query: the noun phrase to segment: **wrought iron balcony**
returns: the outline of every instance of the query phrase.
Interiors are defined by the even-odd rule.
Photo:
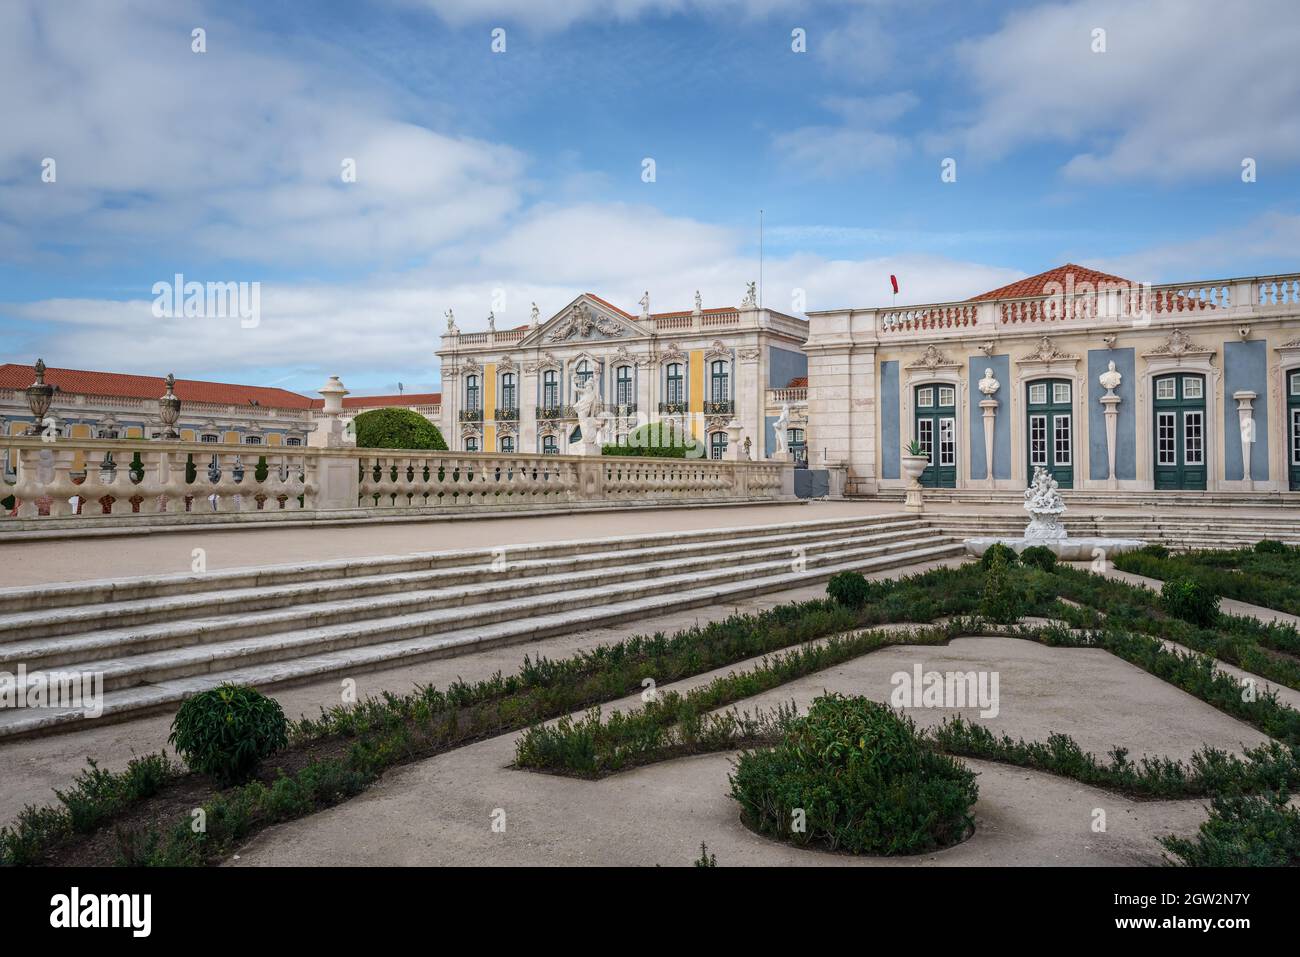
[[[659,402],[659,412],[662,414],[675,415],[681,415],[687,413],[687,403],[679,401],[675,402]]]
[[[730,400],[719,400],[715,401],[706,401],[703,408],[704,414],[712,416],[723,415],[729,415],[734,413],[734,401]]]
[[[459,421],[464,422],[475,422],[482,421],[483,417],[483,410],[480,408],[473,408],[469,409],[462,409],[459,413]]]
[[[563,406],[559,405],[549,406],[536,406],[536,418],[542,421],[577,418],[572,406]]]
[[[519,417],[519,411],[518,407],[512,407],[510,408],[498,408],[495,410],[494,417],[496,421],[518,421]]]

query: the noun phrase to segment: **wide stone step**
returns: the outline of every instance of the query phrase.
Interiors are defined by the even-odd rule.
[[[411,582],[382,594],[285,606],[259,611],[244,611],[238,602],[227,603],[224,608],[241,607],[237,612],[161,622],[123,628],[108,628],[75,634],[27,639],[0,644],[0,670],[13,671],[17,664],[44,668],[220,641],[261,636],[294,628],[315,627],[445,608],[465,615],[464,608],[506,596],[516,598],[564,591],[579,587],[591,588],[716,569],[718,551],[685,557],[660,556],[658,549],[637,554],[637,561],[573,571],[566,570],[517,578],[486,570],[475,570],[474,582],[419,589],[424,573],[410,576]],[[766,562],[791,562],[796,555],[812,556],[858,548],[865,555],[911,542],[935,540],[941,536],[902,530],[749,550],[738,547],[744,543],[724,543],[730,568]],[[539,570],[551,571],[545,562]]]
[[[495,559],[472,565],[355,576],[269,586],[237,588],[146,599],[134,599],[10,614],[0,621],[0,662],[19,652],[3,645],[24,640],[74,634],[90,629],[121,628],[168,621],[204,619],[237,610],[240,614],[285,607],[482,582],[520,581],[535,577],[594,569],[669,561],[692,556],[715,556],[719,549],[824,549],[845,537],[847,529],[834,528],[737,539],[718,538],[650,548],[596,551],[574,555],[516,560],[511,552],[490,554]],[[882,541],[902,540],[927,530],[917,521],[897,521],[867,525],[856,538],[874,537]]]
[[[902,513],[720,529],[714,528],[591,539],[510,545],[497,548],[458,549],[393,556],[380,556],[218,570],[202,573],[182,573],[0,589],[0,614],[123,601],[173,597],[185,594],[308,583],[475,565],[486,565],[504,551],[512,561],[570,556],[592,551],[631,551],[666,545],[707,544],[721,537],[740,539],[861,529],[882,525],[923,528],[925,524],[916,517]]]
[[[467,650],[521,642],[591,628],[644,619],[679,609],[726,603],[751,596],[813,584],[845,569],[872,572],[957,557],[965,552],[960,542],[940,541],[934,544],[893,549],[874,557],[821,562],[809,561],[807,567],[753,574],[708,585],[694,578],[688,587],[677,587],[652,594],[627,597],[617,601],[558,608],[549,603],[530,616],[509,618],[490,624],[406,636],[390,636],[390,640],[336,649],[272,662],[229,661],[225,670],[217,670],[109,691],[104,695],[102,713],[94,719],[76,710],[15,708],[0,712],[0,739],[84,728],[94,724],[122,720],[157,711],[173,709],[184,698],[227,681],[263,687],[275,687],[462,653]]]
[[[490,599],[424,611],[419,602],[357,608],[357,617],[328,624],[295,618],[265,622],[233,639],[228,636],[188,646],[141,652],[128,647],[126,656],[62,662],[58,670],[101,673],[107,691],[232,667],[234,662],[261,663],[403,637],[416,637],[456,627],[490,623],[542,613],[549,609],[573,609],[589,605],[631,600],[636,597],[671,593],[692,587],[769,576],[791,567],[789,555],[777,560],[729,564],[711,569],[695,567],[684,572],[649,578],[635,573],[616,582],[560,583],[540,594],[521,596],[507,588],[485,593]],[[890,544],[843,549],[805,559],[810,564],[839,564],[872,559],[898,547]],[[941,536],[917,542],[925,547],[945,542]]]

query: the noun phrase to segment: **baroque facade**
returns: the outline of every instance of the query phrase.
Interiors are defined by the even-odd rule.
[[[825,310],[810,314],[808,406],[815,465],[844,469],[849,494],[869,494],[905,487],[899,459],[915,441],[930,460],[920,482],[927,487],[980,490],[1023,490],[1037,465],[1046,468],[1063,488],[1120,492],[1286,493],[1300,490],[1300,277],[1290,275],[1150,286],[1070,264],[960,302],[879,308]]]
[[[693,311],[650,313],[647,296],[637,316],[587,292],[543,322],[535,305],[528,325],[498,332],[491,316],[487,332],[461,333],[450,313],[439,351],[443,379],[442,429],[451,448],[462,451],[566,453],[577,450],[581,440],[575,407],[579,387],[589,379],[595,382],[603,443],[623,444],[638,425],[657,421],[672,422],[704,444],[711,458],[726,455],[729,425],[751,459],[770,458],[783,447],[775,432],[780,425],[785,441],[802,439],[804,388],[795,385],[807,374],[802,347],[808,333],[806,321],[757,306],[752,284],[741,306],[704,309],[697,294]]]

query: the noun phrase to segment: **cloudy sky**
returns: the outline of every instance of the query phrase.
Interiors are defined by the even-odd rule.
[[[759,208],[764,209],[764,303],[791,312],[801,290],[808,309],[888,303],[891,272],[909,303],[961,298],[1069,260],[1150,282],[1295,271],[1300,245],[1300,16],[1293,0],[1088,0],[1064,3],[913,0],[379,0],[306,4],[275,0],[4,0],[0,15],[0,358],[62,366],[238,381],[310,392],[335,372],[357,393],[437,389],[436,346],[450,307],[464,330],[482,329],[495,302],[499,327],[525,322],[533,300],[546,316],[586,290],[632,309],[647,288],[654,310],[688,308],[698,287],[706,305],[735,304],[758,273]],[[180,273],[190,282],[260,282],[260,323],[248,329],[236,317],[155,317],[153,285]],[[940,180],[946,158],[956,160],[956,182]],[[1256,182],[1242,182],[1244,159],[1255,160]]]

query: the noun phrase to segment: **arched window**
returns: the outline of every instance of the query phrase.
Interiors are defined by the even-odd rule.
[[[632,405],[633,399],[632,370],[630,366],[624,365],[618,367],[616,371],[616,404],[622,406]]]
[[[719,432],[710,433],[710,457],[715,460],[722,460],[725,456],[727,445],[727,432]]]
[[[464,440],[465,452],[479,452],[479,439],[475,436],[466,436]]]
[[[672,404],[680,404],[684,402],[684,389],[683,368],[680,363],[672,363],[667,366],[666,387],[666,402]]]
[[[466,377],[466,409],[469,411],[478,411],[481,407],[480,387],[477,375],[471,375]]]
[[[590,364],[587,360],[581,360],[576,367],[575,384],[580,385],[584,384],[592,375]]]
[[[711,401],[718,403],[726,402],[730,399],[729,390],[729,363],[725,360],[715,360],[711,365],[711,375],[710,379],[711,385]]]
[[[558,447],[556,435],[546,435],[542,437],[542,450],[543,454],[558,454]]]
[[[559,404],[559,379],[558,372],[552,369],[544,372],[543,379],[543,407],[547,409],[556,409]]]
[[[500,440],[500,451],[504,453],[513,453],[515,450],[515,440],[513,436],[503,436]]]
[[[512,410],[517,408],[517,400],[516,377],[514,373],[503,373],[501,379],[501,406],[503,409]]]

